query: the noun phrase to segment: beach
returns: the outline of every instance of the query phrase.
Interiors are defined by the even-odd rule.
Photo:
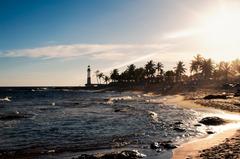
[[[173,159],[181,159],[186,158],[190,159],[197,158],[202,158],[206,159],[211,158],[231,158],[235,159],[240,158],[239,154],[240,154],[239,148],[240,146],[240,137],[239,133],[240,125],[239,126],[240,117],[238,113],[239,112],[239,108],[232,109],[237,105],[233,105],[240,100],[236,98],[235,99],[217,100],[213,100],[210,102],[201,98],[208,93],[202,93],[195,92],[193,93],[188,93],[184,95],[178,95],[173,98],[169,98],[168,102],[172,103],[176,103],[180,106],[185,108],[198,110],[203,111],[209,110],[215,112],[220,112],[224,113],[223,117],[227,118],[232,123],[237,123],[237,125],[231,126],[227,126],[219,132],[215,134],[210,135],[204,138],[200,138],[194,139],[182,144],[179,148],[173,150]],[[231,105],[228,107],[225,105]]]

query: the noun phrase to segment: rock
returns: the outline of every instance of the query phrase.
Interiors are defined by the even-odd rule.
[[[239,97],[240,95],[240,90],[238,90],[234,95],[234,97]]]
[[[160,146],[158,142],[154,142],[150,144],[150,148],[152,149],[156,149],[160,148]]]
[[[235,85],[230,83],[226,83],[222,85],[222,88],[225,89],[231,89],[235,87]]]
[[[206,131],[207,134],[214,134],[216,132],[210,131]]]
[[[116,152],[103,154],[93,155],[83,154],[80,156],[76,158],[72,158],[75,159],[134,159],[146,157],[146,155],[144,154],[139,153],[137,150],[125,150],[120,152]]]
[[[74,159],[96,159],[98,158],[93,155],[84,154],[80,155],[80,156],[76,158],[71,158]]]
[[[169,149],[173,149],[177,148],[177,146],[173,144],[167,143],[164,145],[164,148]]]
[[[11,112],[13,113],[4,114],[0,115],[0,120],[15,120],[24,118],[28,118],[28,115],[24,114],[20,114],[19,112]]]
[[[202,119],[198,122],[203,124],[206,125],[221,125],[225,123],[225,122],[222,118],[216,117],[206,117]]]
[[[172,149],[177,148],[177,146],[171,143],[173,142],[169,141],[164,141],[162,142],[155,142],[151,143],[150,148],[152,149],[156,149],[154,150],[160,151],[158,150],[162,151],[162,149]]]
[[[115,109],[114,112],[120,112],[122,110],[120,109]]]
[[[186,130],[182,128],[178,127],[174,127],[176,128],[172,129],[178,132],[185,132]]]
[[[180,121],[178,121],[173,124],[178,125],[184,124]]]
[[[208,100],[211,99],[227,99],[227,95],[208,95],[203,98],[204,99]]]
[[[202,126],[201,124],[195,124],[193,125],[197,127]]]
[[[114,112],[127,112],[129,110],[126,108],[122,108],[124,109],[115,109]]]
[[[125,157],[130,159],[131,158],[142,158],[147,156],[144,154],[139,153],[137,150],[131,150],[133,151],[129,150],[124,150],[126,151],[122,151],[121,154],[125,156]]]

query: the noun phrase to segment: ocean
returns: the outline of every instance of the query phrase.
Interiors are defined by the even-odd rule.
[[[190,109],[186,109],[173,105],[166,104],[167,97],[156,95],[149,93],[135,92],[97,91],[70,89],[38,88],[0,88],[0,158],[6,156],[14,156],[18,158],[24,157],[35,158],[72,158],[84,153],[89,153],[110,152],[120,150],[138,150],[148,156],[146,158],[171,158],[171,150],[162,150],[158,152],[150,148],[150,144],[154,142],[165,141],[171,141],[175,144],[179,144],[184,141],[194,137],[206,135],[203,125],[201,128],[194,126],[203,115],[203,114]]]

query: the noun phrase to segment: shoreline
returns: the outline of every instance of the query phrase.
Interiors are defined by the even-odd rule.
[[[222,143],[223,143],[226,138],[232,138],[237,132],[238,128],[235,128],[231,129],[208,136],[204,138],[196,139],[193,140],[183,144],[179,147],[177,149],[173,150],[173,159],[195,158],[199,158],[200,154],[200,151],[211,148]]]
[[[196,158],[200,158],[200,153],[203,150],[209,149],[215,146],[222,144],[227,139],[234,137],[237,133],[238,129],[239,130],[240,126],[236,127],[231,127],[223,126],[226,128],[221,131],[222,132],[218,132],[215,134],[209,135],[206,137],[199,138],[195,138],[189,141],[184,142],[177,148],[173,150],[173,153],[172,158],[175,159],[180,159],[187,158],[191,159]],[[236,113],[228,111],[205,106],[200,104],[195,103],[193,100],[186,100],[184,95],[174,95],[172,96],[166,96],[166,99],[167,98],[165,102],[169,104],[174,104],[178,106],[183,108],[190,109],[198,111],[205,111],[218,113],[222,113],[230,115],[239,115],[239,113]]]

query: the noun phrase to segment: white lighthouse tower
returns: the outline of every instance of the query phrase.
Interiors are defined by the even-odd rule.
[[[90,86],[91,86],[91,72],[90,65],[88,65],[87,74],[87,84],[85,85]]]

